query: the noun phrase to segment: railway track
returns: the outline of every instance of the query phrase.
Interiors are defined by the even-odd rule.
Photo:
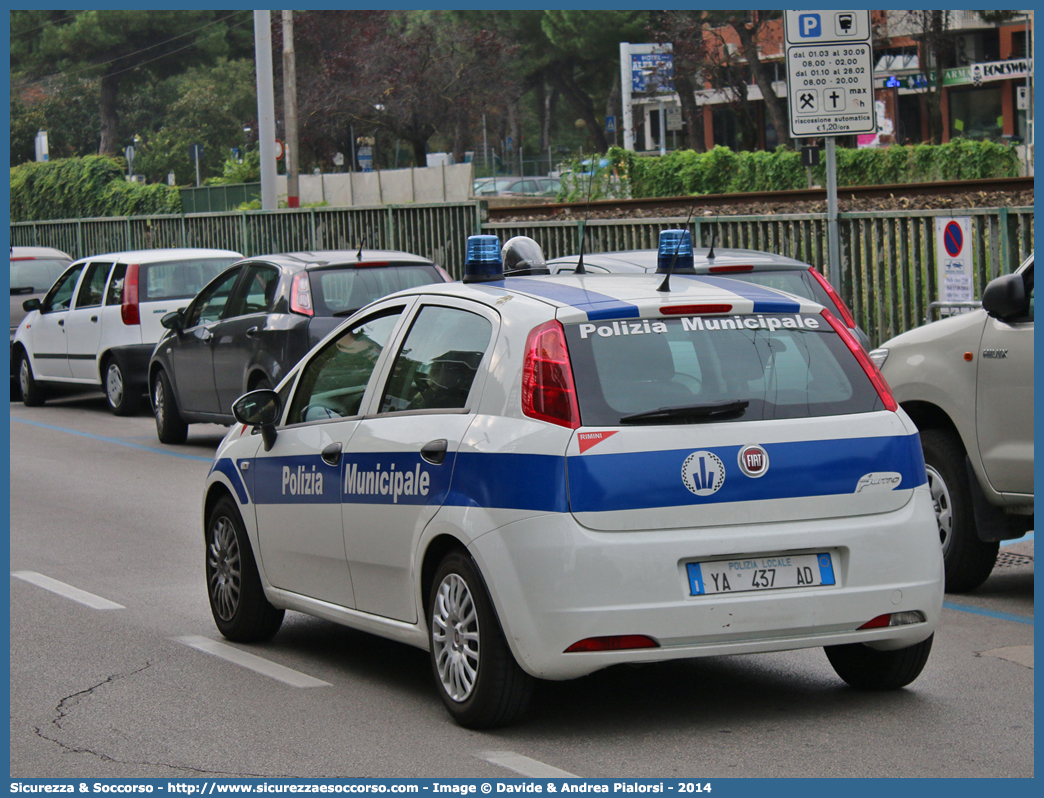
[[[760,203],[788,203],[826,201],[826,188],[777,191],[650,198],[623,200],[591,200],[589,210],[603,216],[617,210],[623,215],[642,210],[662,209],[665,215],[686,215],[695,203],[697,212],[702,208],[719,209],[723,207],[748,205]],[[839,187],[838,192],[839,199],[940,196],[984,192],[1020,192],[1033,191],[1034,177],[1015,177],[956,181]],[[531,219],[543,216],[551,218],[565,214],[582,214],[587,206],[587,202],[495,205],[491,202],[488,212],[491,223],[523,215]]]

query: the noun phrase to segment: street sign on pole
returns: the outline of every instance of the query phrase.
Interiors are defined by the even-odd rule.
[[[792,137],[824,137],[826,146],[828,278],[840,291],[842,274],[839,238],[835,138],[840,135],[876,133],[870,10],[784,11],[785,52],[789,122]]]
[[[850,135],[876,132],[870,14],[869,10],[833,11],[786,11],[784,20],[788,103],[791,136],[798,137]]]

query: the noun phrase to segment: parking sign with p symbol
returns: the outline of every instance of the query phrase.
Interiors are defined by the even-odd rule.
[[[801,14],[798,19],[799,25],[799,35],[804,38],[812,38],[821,36],[821,19],[819,14]]]

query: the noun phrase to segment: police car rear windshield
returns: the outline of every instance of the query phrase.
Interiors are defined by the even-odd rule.
[[[812,314],[757,314],[584,322],[565,326],[583,425],[710,423],[728,421],[813,417],[868,412],[884,408],[871,381],[847,347],[822,316]]]

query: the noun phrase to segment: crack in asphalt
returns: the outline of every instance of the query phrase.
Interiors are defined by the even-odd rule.
[[[251,778],[294,778],[289,775],[261,774],[210,770],[186,765],[161,762],[120,760],[101,752],[88,748],[71,745],[48,735],[39,727],[34,726],[33,731],[37,736],[54,744],[70,753],[87,754],[100,760],[117,764],[168,768],[172,770],[218,776]],[[62,723],[69,715],[72,709],[78,705],[82,699],[90,696],[96,691],[105,686],[141,673],[151,667],[151,662],[146,662],[144,666],[127,673],[111,675],[102,681],[84,690],[79,691],[61,699],[55,708],[57,714],[51,721],[51,726],[64,731]]]

